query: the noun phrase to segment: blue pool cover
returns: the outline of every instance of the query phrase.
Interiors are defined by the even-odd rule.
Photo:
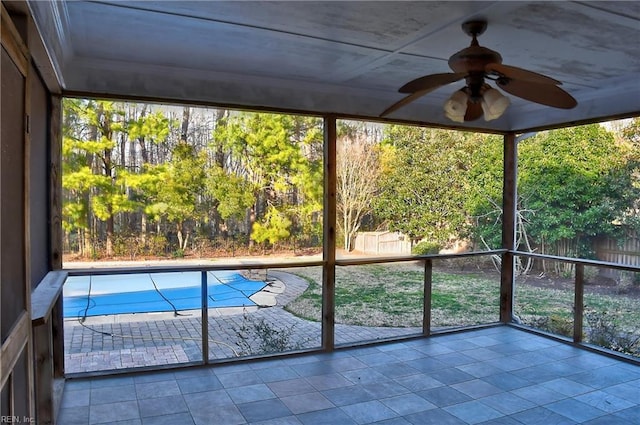
[[[201,309],[201,272],[177,272],[175,273],[158,273],[94,276],[79,276],[69,277],[64,285],[63,296],[64,318],[79,318],[93,316],[132,313],[159,312],[168,312]],[[249,280],[237,272],[217,271],[207,273],[208,308],[251,306],[257,305],[249,297],[263,289],[267,283],[263,281]]]

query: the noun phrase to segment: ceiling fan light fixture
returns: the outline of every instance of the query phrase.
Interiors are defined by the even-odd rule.
[[[489,121],[497,119],[503,114],[510,104],[509,98],[501,94],[498,90],[489,87],[483,94],[481,104],[485,121]]]
[[[446,101],[444,105],[444,109],[446,117],[453,121],[463,123],[467,107],[468,97],[467,93],[462,90],[458,90]]]

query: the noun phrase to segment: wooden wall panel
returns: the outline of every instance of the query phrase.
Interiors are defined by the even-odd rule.
[[[45,277],[49,270],[49,203],[48,196],[49,188],[47,144],[48,140],[48,94],[43,82],[39,77],[36,69],[32,65],[29,78],[30,98],[30,123],[28,153],[27,157],[29,170],[28,187],[27,195],[28,197],[30,257],[28,263],[30,270],[31,290],[35,289],[36,285]]]
[[[11,386],[7,385],[3,387],[0,393],[0,415],[5,416],[5,412],[9,414],[10,406],[10,387]]]
[[[2,343],[6,340],[11,329],[22,312],[27,310],[27,290],[25,275],[25,243],[24,239],[25,229],[25,187],[24,183],[25,169],[24,165],[25,157],[24,128],[25,93],[26,80],[5,49],[3,44],[1,63],[2,70],[1,83],[1,110],[0,142],[1,146],[0,169],[0,192],[2,199],[0,210],[0,261],[2,265],[0,273],[2,302],[0,331]]]
[[[29,387],[31,380],[29,370],[29,351],[24,349],[16,364],[13,371],[13,392],[17,395],[14,398],[14,406],[13,415],[22,418],[27,418],[31,417],[29,398],[22,396],[17,396],[27,394],[31,391]]]
[[[0,109],[0,193],[2,201],[0,207],[0,334],[1,338],[0,363],[0,379],[2,390],[2,416],[17,416],[21,418],[34,418],[33,357],[31,331],[30,298],[30,270],[27,266],[30,257],[28,212],[29,206],[27,196],[29,176],[28,170],[29,162],[28,152],[29,140],[27,120],[31,101],[28,79],[30,65],[27,47],[27,15],[17,12],[12,17],[2,4],[0,8],[1,20],[0,85],[1,100]]]

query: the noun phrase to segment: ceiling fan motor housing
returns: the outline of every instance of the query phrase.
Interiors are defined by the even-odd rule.
[[[493,63],[502,64],[502,58],[499,53],[485,47],[479,46],[476,38],[474,34],[472,45],[458,52],[451,56],[448,62],[451,69],[457,73],[466,73],[466,81],[471,102],[479,102],[482,97],[482,89],[484,82],[486,65]]]
[[[456,53],[450,57],[448,62],[449,66],[454,72],[459,73],[485,72],[486,65],[492,63],[502,64],[502,58],[499,53],[488,48],[477,45],[473,45]]]

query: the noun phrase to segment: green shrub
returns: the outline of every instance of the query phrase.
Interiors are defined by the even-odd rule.
[[[549,316],[536,316],[523,320],[526,325],[551,333],[568,337],[573,336],[573,322],[572,318],[563,316],[556,314],[552,314]]]
[[[147,255],[161,256],[165,255],[167,250],[168,244],[166,237],[162,235],[155,234],[148,236],[147,242],[145,247]]]
[[[564,317],[556,314],[552,314],[549,319],[549,331],[553,333],[569,337],[573,335],[574,326],[572,318]]]
[[[607,312],[591,311],[586,311],[585,316],[587,327],[586,332],[588,342],[616,351],[635,356],[640,355],[640,334],[623,330],[615,323],[614,319],[607,315]]]
[[[130,234],[126,235],[118,235],[114,238],[113,247],[113,252],[115,256],[120,257],[129,257],[130,260],[134,260],[140,252],[142,248],[139,237],[135,235]]]
[[[237,338],[236,344],[240,351],[235,351],[239,356],[248,355],[265,354],[282,352],[301,349],[310,339],[301,339],[295,338],[295,325],[288,327],[276,327],[270,324],[263,318],[256,318],[250,315],[245,311],[243,314],[243,320],[239,327],[232,325],[232,329],[235,333]]]
[[[422,241],[412,248],[412,254],[416,255],[438,254],[441,248],[439,244],[436,242]]]

